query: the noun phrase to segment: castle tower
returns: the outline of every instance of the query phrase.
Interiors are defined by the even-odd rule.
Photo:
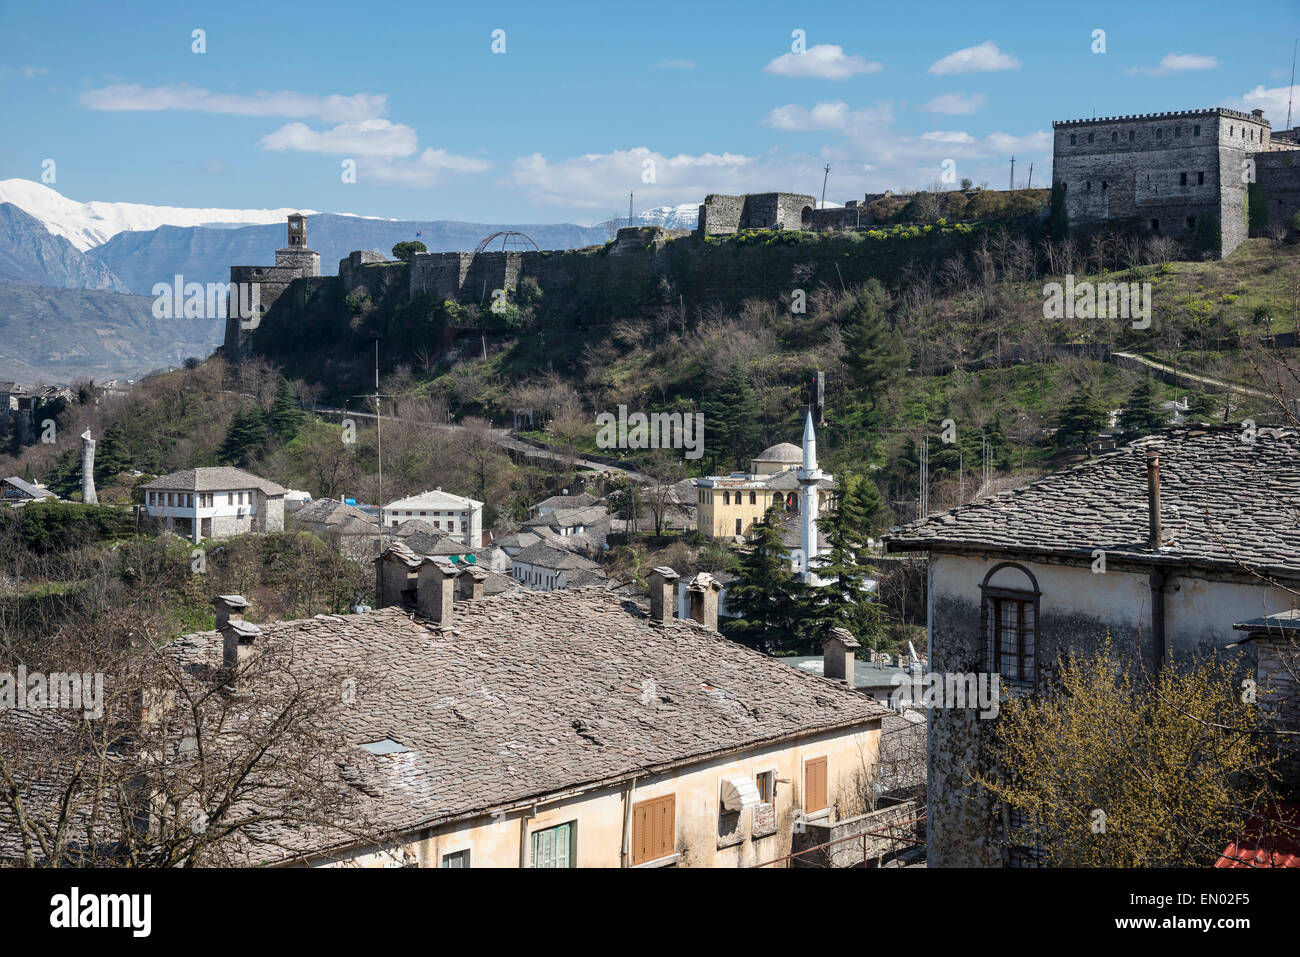
[[[806,412],[805,427],[802,442],[803,461],[797,475],[801,490],[801,545],[805,557],[804,562],[803,582],[816,585],[817,578],[813,570],[814,561],[818,553],[817,517],[819,504],[817,484],[825,476],[817,466],[815,434],[811,411]]]
[[[287,244],[288,248],[300,247],[306,250],[307,246],[306,235],[306,219],[303,215],[294,213],[288,217],[288,239]]]
[[[97,495],[94,482],[94,452],[96,443],[91,436],[91,432],[88,427],[81,437],[82,441],[82,500],[84,504],[98,504]]]

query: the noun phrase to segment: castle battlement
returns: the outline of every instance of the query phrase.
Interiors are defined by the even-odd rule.
[[[1270,122],[1262,116],[1222,107],[1211,108],[1134,114],[1052,121],[1052,127],[1078,126],[1108,123],[1216,115],[1234,118],[1270,127]]]

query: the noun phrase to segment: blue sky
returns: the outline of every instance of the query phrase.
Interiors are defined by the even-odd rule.
[[[823,165],[832,166],[827,198],[838,203],[870,191],[928,187],[951,158],[958,176],[1004,188],[1013,152],[1020,186],[1032,161],[1035,185],[1049,182],[1051,120],[1220,105],[1267,109],[1276,130],[1284,126],[1292,41],[1300,31],[1300,5],[1291,0],[1255,0],[1248,7],[1195,1],[1098,4],[761,2],[439,3],[16,3],[0,0],[0,178],[39,179],[43,159],[56,159],[56,189],[73,199],[232,208],[294,207],[401,218],[518,222],[596,222],[626,209],[628,190],[636,190],[636,208],[700,201],[705,193],[774,190],[820,193]],[[194,29],[205,30],[206,53],[192,53]],[[492,53],[492,31],[505,31],[505,53]],[[1105,30],[1105,53],[1093,53],[1093,30]],[[346,159],[356,162],[356,183],[341,181]],[[792,52],[794,30],[804,31],[804,53]]]

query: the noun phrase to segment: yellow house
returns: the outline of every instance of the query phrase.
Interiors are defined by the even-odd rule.
[[[336,830],[284,836],[275,848],[259,848],[249,863],[303,866],[551,867],[736,867],[775,861],[789,854],[801,822],[837,822],[866,810],[877,766],[883,706],[841,682],[805,672],[723,638],[716,630],[717,584],[706,574],[691,581],[693,620],[673,617],[676,572],[656,568],[649,612],[602,588],[482,596],[476,579],[434,558],[413,566],[385,555],[389,606],[362,614],[263,624],[255,640],[267,646],[289,642],[305,667],[319,661],[342,673],[384,675],[372,690],[359,687],[341,720],[352,755],[340,760],[373,833],[367,837],[351,817]],[[227,629],[237,639],[248,634],[236,602],[218,615],[219,631],[186,637],[179,653],[199,657],[219,655]],[[469,584],[468,598],[456,600],[456,584]]]
[[[751,471],[696,479],[698,530],[714,539],[731,539],[747,537],[754,522],[761,520],[771,506],[775,506],[785,511],[797,513],[801,508],[801,487],[798,476],[803,460],[802,449],[791,443],[778,443],[751,459]],[[816,482],[819,492],[832,493],[835,487],[832,476],[824,475]],[[831,507],[832,494],[818,494],[818,515],[825,514]]]

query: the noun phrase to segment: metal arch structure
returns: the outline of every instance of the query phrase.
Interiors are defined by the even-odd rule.
[[[511,249],[524,250],[530,248],[535,251],[540,251],[540,248],[532,238],[521,232],[511,230],[495,232],[483,239],[475,250],[475,254],[487,251],[487,247],[497,239],[501,240],[501,251],[507,251]]]

